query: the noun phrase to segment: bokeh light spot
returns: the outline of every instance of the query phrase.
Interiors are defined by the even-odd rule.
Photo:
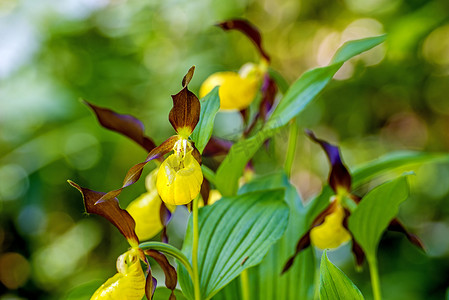
[[[29,186],[29,183],[26,171],[22,167],[18,165],[12,164],[0,166],[0,201],[14,200],[20,197],[25,193]]]
[[[9,253],[5,253],[0,256],[0,280],[7,288],[12,290],[20,287],[24,285],[28,279],[30,274],[30,267],[27,259],[18,253],[10,252]]]

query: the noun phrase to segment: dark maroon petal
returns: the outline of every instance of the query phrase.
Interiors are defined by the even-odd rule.
[[[168,261],[165,255],[158,251],[149,249],[145,250],[145,254],[153,258],[160,266],[164,272],[165,276],[165,284],[168,289],[172,290],[172,293],[176,287],[177,283],[177,274],[176,270]]]
[[[193,156],[201,166],[202,163],[202,157],[200,153],[196,148],[196,147],[193,146],[192,156],[193,154]]]
[[[135,221],[127,211],[120,208],[119,203],[117,198],[113,198],[106,201],[98,202],[99,199],[106,194],[81,187],[74,182],[69,180],[68,183],[80,191],[83,197],[86,212],[99,215],[107,219],[122,233],[132,246],[138,246],[139,241],[135,232]]]
[[[294,255],[288,260],[283,269],[281,274],[282,274],[288,270],[293,264],[294,260],[299,253],[310,245],[310,233],[311,229],[322,224],[324,221],[326,216],[327,216],[334,212],[338,205],[337,201],[332,201],[326,209],[325,209],[315,218],[306,234],[303,235],[298,241]]]
[[[262,90],[262,101],[261,101],[259,109],[261,118],[265,121],[267,120],[270,113],[272,111],[275,98],[277,91],[277,87],[276,82],[272,79],[270,78],[268,74],[265,74],[264,81],[262,85],[261,92]]]
[[[202,197],[204,206],[206,206],[208,205],[208,201],[210,192],[210,186],[209,181],[205,178],[204,178],[202,183],[200,192]]]
[[[152,274],[150,265],[146,259],[147,268],[146,273],[146,277],[145,294],[148,300],[149,298],[149,300],[153,299],[154,294],[157,286],[157,282],[156,278],[153,277]]]
[[[325,152],[331,164],[331,169],[328,180],[330,186],[331,186],[335,193],[338,193],[338,188],[343,188],[349,193],[351,190],[351,176],[349,172],[343,163],[341,159],[339,148],[323,140],[317,138],[313,132],[309,130],[306,130],[306,133],[310,138],[321,146]]]
[[[423,244],[419,238],[415,235],[408,232],[401,222],[396,218],[389,223],[388,230],[403,233],[411,243],[425,251],[425,248]]]
[[[160,220],[163,227],[161,235],[161,239],[163,243],[168,243],[167,228],[167,226],[170,221],[172,217],[172,213],[171,212],[166,206],[164,202],[161,203],[160,212]]]
[[[312,223],[311,228],[321,225],[324,221],[326,216],[327,216],[333,213],[336,209],[338,204],[335,200],[331,202],[326,209],[325,209],[316,217]]]
[[[288,260],[284,266],[282,271],[281,274],[285,273],[286,272],[290,269],[293,264],[295,259],[300,252],[310,246],[310,241],[311,243],[310,236],[310,229],[308,230],[306,234],[301,237],[298,242],[296,247],[294,255],[288,259]]]
[[[362,248],[361,247],[355,240],[351,233],[352,239],[352,247],[351,249],[354,255],[356,263],[357,266],[360,267],[363,265],[365,259],[365,255]]]
[[[85,100],[83,100],[84,104],[90,107],[95,114],[100,124],[105,128],[123,135],[134,141],[142,147],[148,152],[155,148],[156,146],[152,140],[144,134],[144,126],[142,122],[136,118],[130,115],[126,115],[117,113],[109,109],[97,106],[92,104]]]
[[[270,57],[263,48],[262,43],[262,37],[257,27],[252,24],[248,21],[243,19],[233,19],[231,20],[227,20],[216,25],[226,31],[231,30],[237,30],[241,32],[251,40],[254,44],[258,50],[261,56],[265,58],[269,63]]]
[[[203,152],[203,155],[207,157],[212,156],[219,155],[223,155],[228,153],[233,144],[231,141],[225,140],[215,137],[211,137]]]
[[[148,155],[145,161],[137,164],[132,167],[127,173],[124,180],[121,188],[111,191],[107,193],[102,197],[97,202],[105,201],[109,199],[117,197],[121,193],[124,188],[129,186],[137,182],[141,175],[142,171],[146,164],[153,160],[161,157],[169,152],[173,150],[173,146],[179,138],[178,136],[172,136],[165,141],[159,146],[153,149]]]
[[[180,92],[175,95],[172,95],[173,103],[173,107],[169,114],[169,120],[176,132],[180,133],[180,131],[186,130],[189,134],[192,133],[199,120],[200,112],[200,103],[196,95],[189,91],[187,86],[191,79],[195,68],[194,66],[189,69],[188,73],[184,77],[182,82],[183,88]]]

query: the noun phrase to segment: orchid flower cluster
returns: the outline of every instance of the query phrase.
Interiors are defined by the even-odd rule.
[[[136,118],[85,102],[92,110],[103,127],[128,137],[148,152],[146,159],[130,168],[120,188],[104,193],[84,188],[72,181],[68,182],[82,193],[87,213],[96,214],[108,219],[129,242],[130,248],[117,259],[117,273],[96,290],[91,299],[95,300],[110,299],[153,299],[157,284],[152,274],[148,257],[153,258],[163,269],[165,276],[165,287],[170,290],[169,298],[174,300],[179,276],[183,295],[190,299],[210,299],[237,276],[241,276],[242,298],[250,300],[247,269],[260,263],[268,251],[278,243],[284,243],[281,248],[288,252],[290,257],[279,256],[276,265],[284,267],[269,276],[287,277],[290,269],[305,268],[294,263],[307,247],[313,245],[320,249],[332,249],[351,241],[358,267],[364,263],[364,249],[348,226],[348,219],[363,199],[351,192],[351,174],[343,163],[338,147],[316,137],[312,131],[305,132],[312,140],[320,145],[328,157],[331,167],[328,182],[333,192],[325,206],[304,229],[295,228],[294,211],[302,203],[292,203],[288,191],[292,187],[289,183],[279,186],[272,180],[267,183],[256,176],[243,176],[244,170],[253,175],[254,153],[285,125],[290,125],[289,157],[294,154],[298,128],[293,120],[327,83],[346,60],[382,42],[383,37],[360,40],[337,52],[331,64],[327,67],[309,71],[286,91],[280,91],[280,82],[271,75],[270,57],[262,46],[262,37],[256,27],[247,21],[238,19],[219,23],[221,29],[241,31],[255,45],[260,55],[260,62],[244,64],[238,72],[224,71],[210,75],[203,83],[199,92],[201,100],[187,88],[194,74],[195,67],[190,68],[182,81],[182,89],[172,97],[173,105],[168,118],[176,134],[168,138],[158,146],[144,134],[143,124]],[[220,110],[239,110],[246,125],[241,140],[235,143],[211,136],[215,115]],[[185,205],[192,212],[182,252],[168,244],[167,226],[176,207]],[[123,189],[137,182],[142,175],[144,167],[154,161],[157,167],[145,178],[146,192],[130,203],[126,210],[120,207],[118,197]],[[403,232],[412,243],[422,248],[422,244],[416,236],[409,233],[397,219],[389,220],[388,229]],[[219,167],[202,165],[203,156],[219,161]],[[282,237],[286,230],[292,232],[303,232],[294,239]],[[286,159],[285,173],[290,174],[292,159]],[[177,268],[172,266],[166,255],[174,256],[177,260]],[[142,242],[153,238],[160,232],[161,242]],[[256,104],[256,113],[249,116],[248,107]],[[237,152],[242,147],[248,151]],[[239,207],[247,207],[243,213]]]

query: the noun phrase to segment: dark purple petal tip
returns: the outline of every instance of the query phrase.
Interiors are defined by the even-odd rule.
[[[344,189],[348,194],[351,190],[351,176],[348,170],[341,160],[340,152],[338,147],[316,137],[314,133],[310,130],[306,129],[305,132],[307,136],[320,145],[325,152],[328,158],[331,165],[331,169],[328,180],[329,184],[337,194],[339,189]]]

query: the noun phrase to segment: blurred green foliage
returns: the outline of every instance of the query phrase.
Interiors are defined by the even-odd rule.
[[[2,0],[0,6],[0,293],[0,299],[63,299],[72,288],[96,280],[103,280],[114,273],[115,259],[127,247],[119,233],[101,218],[83,216],[83,205],[78,192],[68,186],[65,179],[74,179],[84,186],[103,191],[119,186],[128,168],[143,159],[146,153],[127,139],[99,127],[93,115],[77,99],[84,98],[98,105],[136,116],[144,122],[148,134],[159,143],[172,133],[167,116],[172,104],[170,95],[179,91],[181,79],[190,66],[196,65],[196,74],[190,86],[196,93],[202,81],[213,72],[238,69],[247,61],[258,61],[257,52],[244,36],[235,32],[225,33],[212,24],[229,18],[244,17],[257,25],[263,33],[265,46],[273,59],[272,66],[290,82],[309,68],[327,64],[336,48],[346,40],[388,33],[386,44],[347,62],[330,86],[297,122],[342,145],[343,156],[350,168],[393,150],[418,150],[447,152],[449,148],[449,39],[449,3],[445,0],[377,0],[307,1],[303,0],[211,1],[41,0]],[[425,165],[416,170],[417,175],[412,180],[412,198],[401,207],[400,216],[407,222],[406,226],[421,236],[427,248],[427,256],[414,248],[398,235],[388,233],[381,242],[379,260],[385,299],[443,299],[448,286],[449,254],[449,165]],[[327,174],[327,160],[300,135],[292,178],[304,198],[317,193]],[[364,295],[371,295],[367,270],[356,274],[347,248],[329,254],[362,291]],[[260,172],[273,167],[274,161],[282,162],[286,148],[286,133],[276,135],[274,152],[259,152]],[[185,226],[185,212],[180,208],[180,220],[170,227],[172,243],[180,246]],[[120,199],[124,207],[144,190],[143,183],[123,192]],[[220,120],[226,127],[226,117]]]

